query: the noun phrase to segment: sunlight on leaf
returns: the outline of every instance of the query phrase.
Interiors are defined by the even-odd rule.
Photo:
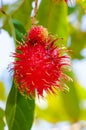
[[[6,99],[5,94],[5,88],[4,84],[0,81],[0,100],[5,100]]]

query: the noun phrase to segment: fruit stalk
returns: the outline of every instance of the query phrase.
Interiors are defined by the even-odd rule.
[[[36,16],[37,12],[38,0],[35,0],[35,2],[34,13],[32,19],[32,26],[35,26],[36,24]]]

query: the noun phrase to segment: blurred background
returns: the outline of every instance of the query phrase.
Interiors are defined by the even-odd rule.
[[[72,64],[72,71],[68,74],[72,77],[73,81],[74,82],[68,82],[67,85],[69,87],[69,91],[65,89],[65,92],[57,92],[57,95],[48,95],[47,94],[45,98],[36,99],[35,115],[34,124],[31,130],[86,130],[86,0],[69,0],[67,4],[64,0],[39,0],[39,4],[37,16],[37,24],[44,25],[42,26],[47,27],[50,33],[54,34],[59,37],[64,38],[58,44],[62,44],[67,47],[69,51],[69,55],[71,56]],[[11,57],[12,53],[13,51],[14,53],[17,43],[16,45],[16,40],[22,41],[23,35],[28,31],[31,26],[31,17],[33,14],[34,0],[0,0],[0,107],[4,109],[5,109],[6,100],[12,85],[12,78],[13,72],[9,72],[9,67],[11,63],[15,60]],[[5,130],[7,130],[7,127],[5,127]]]

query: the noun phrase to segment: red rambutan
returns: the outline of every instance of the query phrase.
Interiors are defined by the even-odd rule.
[[[48,36],[48,32],[46,28],[44,28],[41,26],[36,26],[32,27],[28,34],[28,37],[31,43],[35,44],[36,43],[44,43],[46,40]]]
[[[48,32],[46,34],[46,29],[41,26],[36,26],[38,27],[34,27],[29,31],[28,40],[29,41],[24,41],[26,42],[22,44],[22,43],[16,48],[16,52],[13,55],[16,59],[14,63],[14,77],[16,82],[18,86],[18,89],[22,92],[27,94],[25,95],[34,94],[35,89],[37,92],[37,94],[43,96],[43,92],[44,90],[48,92],[53,92],[53,87],[57,88],[61,88],[62,87],[61,85],[62,83],[61,78],[66,79],[66,74],[64,77],[63,68],[63,67],[67,67],[70,66],[70,61],[68,56],[67,55],[63,55],[63,53],[62,49],[54,45],[55,40],[51,39],[49,39]],[[42,43],[44,44],[41,44]]]

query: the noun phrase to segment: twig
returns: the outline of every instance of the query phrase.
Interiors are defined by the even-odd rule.
[[[4,10],[3,4],[3,0],[1,0],[1,8],[0,9],[3,14],[7,14],[6,13]]]
[[[32,26],[35,26],[36,22],[36,16],[37,12],[38,0],[35,0],[35,2],[34,13],[32,19]]]

